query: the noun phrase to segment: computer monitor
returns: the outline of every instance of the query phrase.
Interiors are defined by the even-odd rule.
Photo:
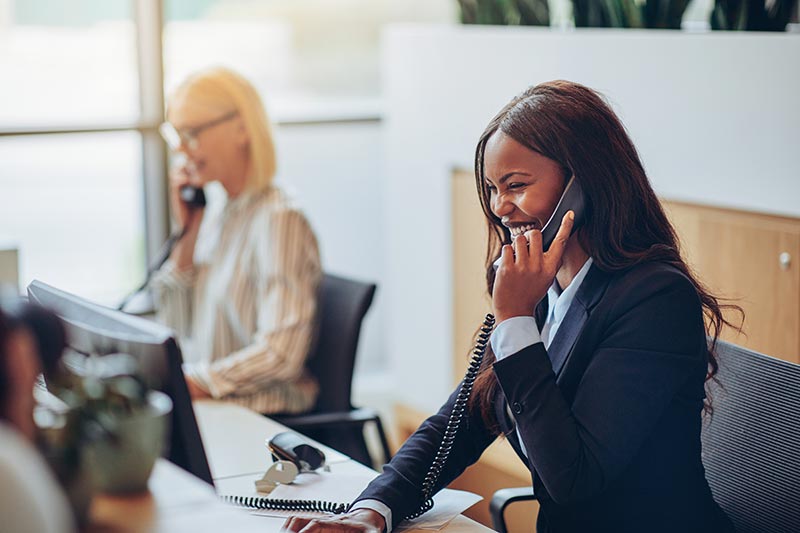
[[[171,330],[159,324],[96,304],[38,281],[32,281],[27,290],[30,301],[52,310],[64,321],[67,332],[68,347],[80,353],[103,355],[110,353],[128,353],[136,358],[144,374],[150,381],[148,385],[167,394],[173,401],[171,440],[166,457],[172,462],[201,479],[213,485],[210,471],[183,373],[181,352]]]

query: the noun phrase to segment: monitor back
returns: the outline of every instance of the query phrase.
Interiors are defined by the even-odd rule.
[[[65,323],[69,348],[86,355],[103,355],[111,353],[127,353],[136,358],[147,385],[169,395],[173,403],[171,438],[166,456],[172,462],[212,485],[213,482],[183,373],[181,352],[171,330],[159,324],[96,304],[38,281],[34,281],[27,287],[30,301],[54,311]]]

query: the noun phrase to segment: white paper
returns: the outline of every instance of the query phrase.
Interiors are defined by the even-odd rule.
[[[401,531],[415,529],[422,529],[439,530],[464,511],[478,502],[483,499],[480,495],[464,491],[448,489],[444,489],[434,496],[434,506],[430,511],[415,519],[402,522],[394,531]]]
[[[326,472],[301,474],[290,484],[279,485],[269,495],[269,499],[309,499],[340,502],[345,503],[352,502],[378,474],[374,472],[366,470],[362,473],[330,473]]]

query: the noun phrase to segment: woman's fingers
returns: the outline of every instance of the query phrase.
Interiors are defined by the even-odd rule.
[[[514,238],[512,244],[515,258],[514,263],[519,264],[527,264],[530,253],[529,254],[528,242],[525,235],[521,234]]]
[[[304,528],[312,519],[300,517],[291,517],[286,520],[282,527],[282,530],[294,532],[298,532]]]
[[[514,251],[512,245],[503,245],[501,249],[500,265],[498,265],[506,270],[513,265],[514,261]]]
[[[524,234],[526,239],[529,243],[529,256],[527,259],[527,267],[534,271],[539,271],[542,264],[542,233],[538,230],[530,230]]]
[[[545,255],[546,261],[551,268],[558,269],[561,264],[564,251],[571,234],[574,223],[574,212],[570,210],[566,213],[562,219],[561,224],[555,238],[548,251]]]
[[[372,518],[363,513],[363,509],[348,514],[336,516],[320,518],[314,518],[292,517],[286,520],[282,527],[282,531],[288,531],[296,533],[312,533],[341,532],[366,533],[378,533],[381,529]],[[382,524],[384,518],[380,517]]]

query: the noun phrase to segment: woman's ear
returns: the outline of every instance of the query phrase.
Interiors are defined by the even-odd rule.
[[[236,124],[236,141],[239,146],[244,147],[249,146],[250,140],[249,135],[243,119],[239,118]]]

